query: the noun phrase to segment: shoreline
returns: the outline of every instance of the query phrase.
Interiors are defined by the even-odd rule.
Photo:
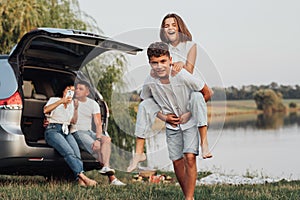
[[[254,101],[250,100],[233,100],[231,101],[226,101],[208,102],[207,105],[208,117],[226,117],[239,115],[254,114],[258,115],[259,114],[263,114],[263,110],[258,110]],[[286,106],[286,110],[284,111],[279,111],[275,113],[279,113],[282,112],[287,114],[296,112],[300,112],[300,100],[297,104],[299,104],[296,108],[290,108],[288,104],[289,104],[289,102],[294,100],[285,100],[284,105]]]

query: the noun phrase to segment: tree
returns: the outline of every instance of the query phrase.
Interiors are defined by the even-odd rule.
[[[12,48],[26,32],[27,32],[38,27],[49,27],[73,29],[87,30],[91,30],[101,32],[96,23],[94,19],[85,13],[80,10],[79,5],[77,0],[5,0],[0,0],[0,12],[1,16],[0,21],[0,39],[1,43],[0,50],[0,54],[8,54]]]
[[[257,106],[257,109],[262,110],[263,110],[265,113],[270,114],[275,111],[285,111],[286,109],[282,102],[282,97],[281,93],[276,93],[274,90],[270,89],[261,89],[256,92],[255,92],[253,96]]]
[[[290,108],[296,108],[297,106],[298,105],[294,102],[290,102],[289,105]]]

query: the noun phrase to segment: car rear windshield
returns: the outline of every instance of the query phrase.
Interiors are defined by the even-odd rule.
[[[13,70],[8,62],[7,58],[9,57],[5,56],[1,56],[0,59],[0,72],[1,70],[0,77],[0,99],[5,99],[13,95],[16,91],[18,86],[16,78]]]

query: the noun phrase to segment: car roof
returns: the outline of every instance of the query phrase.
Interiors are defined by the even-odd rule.
[[[80,67],[85,65],[94,58],[106,51],[111,50],[116,50],[131,54],[135,54],[143,49],[130,45],[115,41],[107,37],[85,31],[68,29],[48,28],[38,28],[27,33],[23,36],[18,44],[12,50],[8,59],[10,64],[15,68],[21,68],[24,66],[29,65],[50,68],[63,69],[75,71],[79,71]]]

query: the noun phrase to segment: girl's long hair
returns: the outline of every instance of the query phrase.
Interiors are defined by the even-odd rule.
[[[178,26],[179,36],[179,41],[181,42],[192,41],[192,36],[186,25],[182,19],[181,17],[174,13],[169,13],[171,14],[167,14],[163,19],[161,25],[160,33],[160,37],[161,41],[168,43],[169,43],[169,41],[165,34],[164,25],[165,27],[165,20],[169,18],[174,18]]]

